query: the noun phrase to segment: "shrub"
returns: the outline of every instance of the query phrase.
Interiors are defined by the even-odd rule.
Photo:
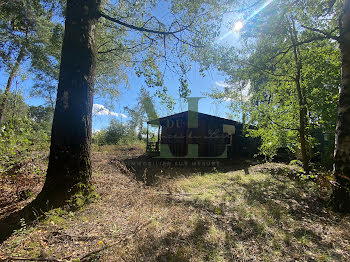
[[[126,144],[132,144],[138,141],[138,138],[136,132],[130,125],[126,124],[124,124],[118,121],[113,119],[110,123],[108,127],[98,132],[94,133],[93,138],[93,143],[100,145]]]

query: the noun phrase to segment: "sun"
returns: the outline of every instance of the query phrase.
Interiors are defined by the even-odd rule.
[[[234,24],[233,29],[235,32],[239,32],[243,27],[244,25],[242,21],[238,21]]]

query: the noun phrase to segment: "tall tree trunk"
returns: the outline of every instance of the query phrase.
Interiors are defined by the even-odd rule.
[[[32,221],[37,215],[32,211],[39,210],[46,211],[52,208],[66,204],[76,204],[80,206],[92,192],[92,187],[90,183],[91,171],[91,163],[90,156],[91,152],[93,89],[94,87],[97,50],[95,35],[98,9],[100,5],[100,0],[67,0],[65,28],[62,51],[57,98],[52,129],[49,163],[44,187],[35,200],[23,209],[10,215],[0,223],[0,240],[7,238],[13,231],[20,226],[20,218],[25,218],[26,222]]]
[[[5,120],[5,116],[8,105],[10,91],[13,80],[17,73],[21,62],[24,57],[25,53],[25,47],[24,43],[21,47],[19,52],[15,63],[9,75],[9,76],[6,87],[4,91],[4,96],[2,102],[1,100],[0,109],[0,124],[4,122]]]
[[[297,43],[298,41],[294,21],[292,18],[291,24],[290,35],[293,46],[293,51],[296,69],[295,82],[298,97],[299,111],[299,128],[300,146],[304,171],[308,175],[310,170],[309,163],[310,159],[308,149],[307,128],[308,124],[307,111],[307,103],[305,95],[305,91],[301,85],[301,72],[302,66],[299,48],[298,49]]]
[[[301,78],[301,65],[297,65],[297,72],[295,80],[296,89],[297,89],[299,108],[299,130],[300,146],[304,171],[308,176],[310,170],[309,167],[309,154],[308,150],[307,129],[307,105],[306,103],[304,94],[303,94],[300,82]]]
[[[38,199],[47,200],[51,201],[53,205],[60,205],[74,194],[78,192],[84,194],[90,193],[91,163],[90,157],[91,153],[92,123],[93,92],[95,80],[95,74],[97,51],[95,35],[97,19],[97,15],[100,4],[100,0],[67,0],[65,28],[62,50],[58,89],[57,98],[52,129],[50,153],[49,162],[46,179],[42,192],[39,194]]]
[[[344,0],[344,4],[343,13],[340,22],[340,46],[342,57],[342,77],[341,86],[339,92],[338,117],[337,121],[335,146],[334,167],[336,181],[338,185],[334,190],[331,200],[331,203],[336,210],[346,212],[350,212],[350,43],[350,0]]]
[[[310,169],[309,167],[309,163],[310,159],[308,150],[307,129],[307,124],[308,126],[307,119],[307,106],[305,102],[304,102],[302,98],[299,98],[299,129],[300,145],[302,157],[303,166],[305,174],[309,174]],[[299,81],[297,82],[296,80],[297,91],[299,97],[300,83]]]

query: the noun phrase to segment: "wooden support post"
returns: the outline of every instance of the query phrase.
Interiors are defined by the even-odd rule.
[[[146,144],[146,148],[148,148],[148,144],[150,143],[148,143],[149,133],[149,125],[147,122],[147,131]]]
[[[158,140],[157,144],[157,148],[155,149],[158,151],[160,151],[160,127],[161,127],[159,124],[158,129],[158,136],[157,140]]]

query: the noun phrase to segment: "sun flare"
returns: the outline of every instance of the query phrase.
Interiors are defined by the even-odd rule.
[[[242,29],[248,22],[248,21],[254,17],[273,2],[273,0],[264,0],[267,2],[265,2],[261,5],[256,8],[248,17],[244,18],[243,17],[245,16],[240,16],[242,20],[238,21],[233,24],[231,29],[229,30],[224,34],[220,37],[219,36],[218,41],[221,41],[228,37],[228,36],[233,35],[237,36],[240,34],[238,34]],[[256,2],[260,2],[262,1],[258,1]]]
[[[235,32],[239,32],[243,27],[244,25],[242,21],[238,21],[234,24],[233,29]]]

